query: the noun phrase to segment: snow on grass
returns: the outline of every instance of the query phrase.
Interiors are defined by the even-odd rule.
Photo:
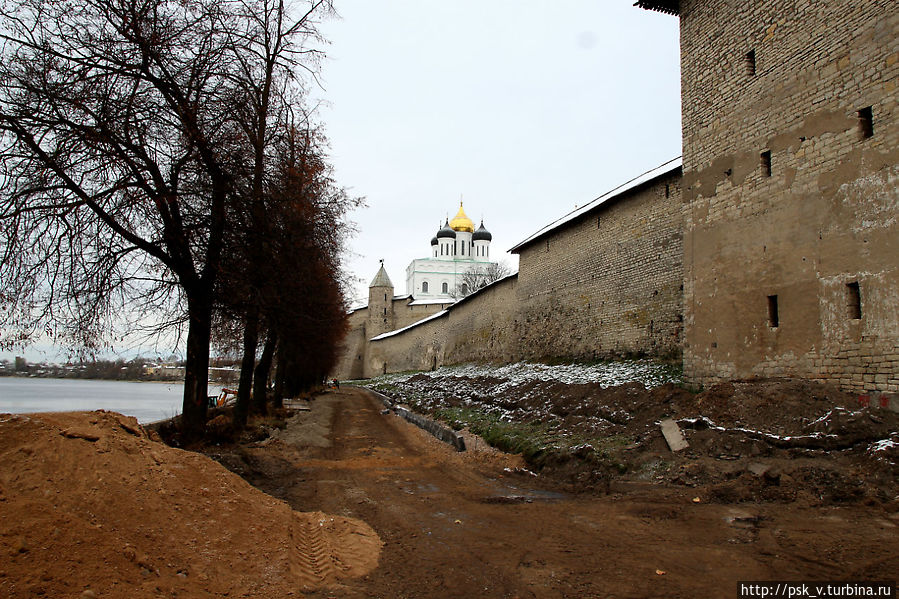
[[[417,372],[383,375],[365,382],[365,386],[388,394],[420,411],[431,412],[445,407],[447,398],[455,398],[463,406],[484,409],[506,421],[550,419],[555,385],[596,384],[603,388],[630,383],[638,383],[647,388],[680,381],[680,373],[671,366],[647,360],[633,360],[592,364],[568,364],[554,365],[524,362],[505,365],[468,364],[441,368],[431,372]],[[617,418],[625,422],[630,416],[624,411]],[[595,420],[593,414],[584,413],[585,420]]]
[[[497,394],[511,387],[533,381],[554,381],[566,384],[599,383],[602,388],[633,382],[638,382],[648,389],[669,382],[680,382],[680,374],[671,366],[647,360],[626,361],[591,364],[573,364],[551,365],[539,363],[520,362],[506,365],[492,365],[470,364],[445,367],[429,372],[384,375],[371,380],[370,383],[374,385],[402,383],[417,375],[423,375],[435,381],[451,379],[486,377],[503,380],[494,387]]]

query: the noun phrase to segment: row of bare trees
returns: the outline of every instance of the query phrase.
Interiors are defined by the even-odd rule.
[[[0,0],[0,197],[0,311],[0,344],[23,344],[41,334],[51,334],[58,343],[88,351],[99,349],[124,321],[160,332],[181,325],[187,330],[183,424],[186,435],[197,435],[205,424],[210,339],[214,326],[242,331],[243,364],[237,419],[245,422],[255,367],[257,409],[264,409],[269,369],[276,361],[276,393],[288,393],[326,372],[345,323],[338,273],[340,248],[347,230],[345,215],[355,202],[334,182],[326,159],[324,138],[309,117],[305,92],[319,65],[321,37],[317,26],[334,11],[329,0]],[[259,342],[264,348],[256,366]]]

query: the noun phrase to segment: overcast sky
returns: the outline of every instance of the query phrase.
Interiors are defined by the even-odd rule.
[[[466,214],[478,224],[481,218],[493,236],[491,253],[517,268],[517,259],[506,250],[545,225],[616,186],[681,154],[678,18],[634,8],[632,0],[382,0],[334,0],[341,18],[324,25],[329,57],[324,65],[321,115],[327,127],[338,181],[367,200],[368,207],[352,214],[359,230],[346,267],[358,280],[357,299],[367,302],[367,289],[382,257],[398,294],[405,293],[405,268],[412,259],[429,256],[429,241],[445,218],[454,216],[463,197]]]
[[[678,18],[635,8],[630,0],[334,0],[341,17],[324,25],[328,58],[323,66],[320,115],[327,128],[338,182],[366,200],[368,207],[352,214],[359,232],[352,242],[347,268],[356,279],[357,304],[367,302],[367,288],[383,258],[398,295],[405,293],[405,269],[411,260],[430,255],[430,239],[446,217],[453,218],[463,197],[468,216],[478,224],[481,218],[493,236],[490,254],[517,269],[517,258],[506,251],[545,225],[624,182],[675,157],[681,153]],[[125,343],[114,348],[124,355],[170,353],[170,348],[144,348]],[[54,359],[55,351],[45,344],[24,353],[29,360]],[[17,352],[0,352],[0,358],[11,359]]]

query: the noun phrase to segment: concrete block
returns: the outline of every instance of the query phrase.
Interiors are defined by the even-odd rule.
[[[680,451],[689,447],[688,443],[684,438],[676,422],[672,419],[665,419],[660,422],[660,429],[671,451],[675,452]]]

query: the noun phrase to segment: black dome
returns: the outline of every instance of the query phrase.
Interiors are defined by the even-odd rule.
[[[486,241],[492,241],[492,234],[486,230],[482,221],[479,228],[473,233],[472,237],[472,241],[477,241],[481,240]]]
[[[456,233],[449,225],[448,220],[445,225],[437,232],[436,237],[438,239],[445,238],[449,238],[456,239]]]

